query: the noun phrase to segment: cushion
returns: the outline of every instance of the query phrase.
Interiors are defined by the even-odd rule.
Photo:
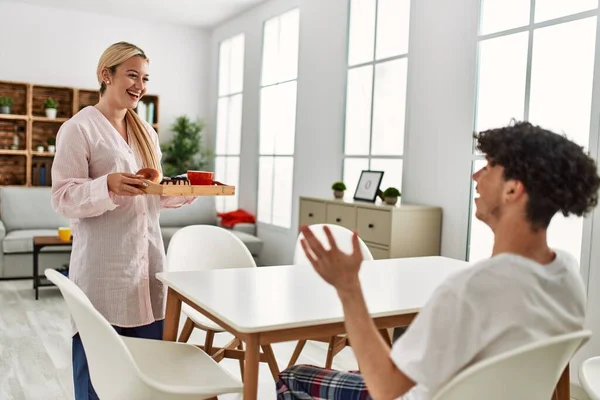
[[[247,247],[250,252],[253,256],[259,256],[263,245],[263,241],[255,236],[242,232],[231,230],[231,232],[241,240]],[[169,243],[175,232],[182,228],[165,227],[161,228],[164,243],[165,245],[165,251],[167,251]]]
[[[53,210],[51,204],[51,188],[47,187],[2,187],[0,190],[0,218],[4,223],[8,232],[15,230],[48,229],[54,229],[53,235],[55,235],[58,227],[70,225],[68,219],[60,215]]]
[[[217,215],[215,197],[211,196],[199,196],[192,204],[188,204],[176,209],[162,209],[160,213],[160,225],[163,227],[177,227],[179,228],[190,225],[199,225],[201,224],[216,225],[217,219]]]
[[[33,240],[34,236],[57,236],[57,232],[56,229],[50,230],[38,229],[40,230],[17,230],[9,232],[4,239],[2,243],[3,247],[3,251],[5,254],[18,253],[33,253]],[[70,251],[71,247],[69,244],[64,246],[50,246],[42,248],[41,252],[51,252]]]

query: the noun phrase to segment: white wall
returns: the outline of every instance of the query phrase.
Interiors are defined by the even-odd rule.
[[[122,18],[8,2],[0,2],[0,14],[2,18],[2,33],[9,34],[0,41],[0,79],[40,84],[59,85],[93,89],[98,87],[95,73],[98,60],[103,51],[111,44],[118,41],[129,41],[141,47],[150,57],[150,72],[149,93],[160,95],[160,130],[161,142],[171,138],[168,128],[176,116],[186,114],[193,118],[206,116],[208,108],[208,79],[209,33],[198,29],[138,21]]]
[[[240,207],[256,212],[258,165],[259,96],[263,21],[296,6],[300,6],[300,45],[293,215],[292,230],[260,225],[258,234],[267,243],[261,261],[270,265],[290,263],[296,234],[299,196],[331,196],[330,184],[341,177],[346,76],[349,0],[273,0],[215,28],[212,37],[211,61],[210,114],[213,122],[216,114],[218,47],[220,41],[239,33],[246,34],[246,62],[244,90],[243,141],[240,193]],[[464,259],[466,252],[469,204],[471,137],[473,122],[478,0],[462,0],[460,13],[456,12],[456,3],[439,0],[412,1],[407,103],[411,105],[408,110],[403,185],[403,201],[442,206],[444,211],[442,243],[442,255]]]
[[[476,76],[476,42],[479,0],[461,0],[460,4],[439,0],[412,0],[409,58],[408,87],[407,139],[402,190],[404,202],[443,206],[442,255],[464,260],[466,256],[471,179],[470,179]]]

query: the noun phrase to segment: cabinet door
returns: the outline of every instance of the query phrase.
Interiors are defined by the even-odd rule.
[[[386,246],[390,246],[391,226],[392,212],[385,210],[377,210],[369,208],[358,208],[357,217],[357,226],[359,234],[364,241],[371,242],[375,244]]]
[[[340,225],[346,228],[351,230],[355,229],[356,225],[356,208],[352,206],[347,206],[335,204],[327,204],[326,221],[329,224],[335,224]]]
[[[323,223],[325,222],[326,208],[325,203],[314,201],[306,200],[302,199],[300,202],[299,226],[304,225],[309,225]]]

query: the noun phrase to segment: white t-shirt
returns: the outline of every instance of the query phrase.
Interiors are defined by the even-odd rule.
[[[458,372],[479,361],[537,340],[583,329],[585,317],[585,291],[575,258],[566,252],[557,250],[555,260],[546,266],[514,254],[502,254],[481,262],[448,278],[434,293],[428,303],[422,309],[406,332],[394,345],[391,352],[391,358],[399,369],[418,384],[401,399],[427,400]]]

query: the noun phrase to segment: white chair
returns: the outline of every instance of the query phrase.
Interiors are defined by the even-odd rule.
[[[586,360],[580,365],[578,373],[580,382],[585,392],[591,400],[600,400],[600,357],[593,357]]]
[[[482,361],[467,368],[459,373],[446,384],[433,396],[431,400],[468,400],[475,399],[498,400],[513,399],[536,400],[546,400],[551,399],[557,383],[574,353],[591,337],[591,331],[583,330],[538,341]]]
[[[149,400],[153,399],[170,400],[184,400],[214,398],[221,394],[242,392],[242,384],[222,368],[206,353],[192,345],[164,341],[124,337],[119,335],[109,323],[95,308],[80,288],[62,274],[52,269],[46,269],[44,275],[60,289],[79,332],[85,349],[92,383],[99,397],[104,400]]]
[[[217,226],[207,225],[191,225],[178,230],[172,237],[167,250],[167,270],[172,271],[192,271],[214,269],[240,268],[257,267],[254,259],[245,244],[236,236],[228,230]],[[205,343],[203,349],[217,361],[223,360],[224,351],[215,351],[213,344],[215,333],[227,332],[223,328],[185,303],[182,306],[182,312],[187,317],[178,341],[187,342],[195,327],[206,331]],[[279,370],[271,346],[262,346],[274,378],[278,378]],[[221,349],[243,350],[243,343],[239,338],[235,338]],[[244,360],[240,359],[241,376],[243,376]]]
[[[353,250],[352,240],[353,232],[342,226],[334,224],[315,224],[309,226],[313,233],[326,249],[330,248],[328,239],[323,229],[326,225],[329,228],[339,249],[350,254]],[[329,343],[325,364],[325,368],[331,368],[334,357],[349,343],[346,335],[340,335],[324,338],[310,339],[313,340]],[[311,264],[306,256],[302,247],[301,241],[304,237],[303,233],[300,233],[297,239],[294,254],[293,264],[298,265]],[[294,366],[306,343],[306,340],[300,340],[297,345],[287,366]],[[373,260],[372,254],[363,240],[359,236],[359,246],[364,260]],[[384,329],[381,332],[390,344],[389,335]]]

